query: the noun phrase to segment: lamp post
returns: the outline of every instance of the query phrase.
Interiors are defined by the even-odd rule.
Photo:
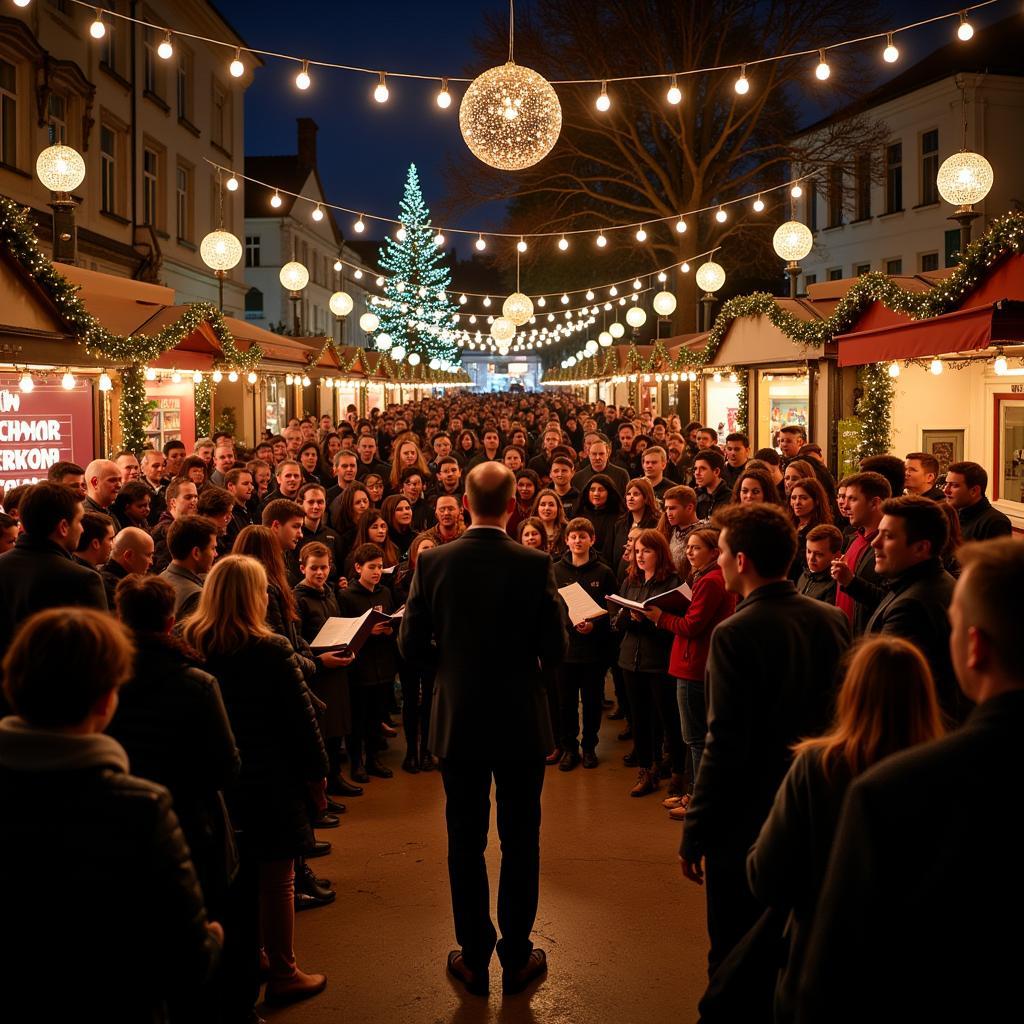
[[[654,310],[658,317],[656,333],[656,341],[661,339],[663,324],[670,324],[670,319],[677,306],[677,300],[671,292],[661,291],[655,295],[652,304]]]
[[[77,204],[71,194],[84,181],[86,170],[84,160],[78,152],[71,147],[61,144],[54,144],[41,151],[36,162],[36,174],[40,181],[52,194],[50,205],[53,211],[53,232],[52,257],[54,262],[75,264],[77,255],[77,232],[74,211]]]
[[[713,304],[717,301],[714,293],[719,290],[724,284],[726,277],[724,269],[718,264],[709,260],[698,268],[695,277],[697,286],[705,292],[701,300],[703,307],[703,331],[710,330]]]
[[[786,272],[789,277],[789,298],[796,298],[798,291],[798,279],[800,272],[799,262],[809,254],[813,245],[813,235],[806,225],[794,219],[782,224],[775,232],[773,238],[773,249],[780,258],[787,261]]]
[[[221,227],[203,237],[200,246],[200,254],[205,264],[213,270],[218,282],[218,308],[223,312],[224,281],[229,271],[240,262],[242,255],[242,245],[237,237]]]
[[[299,302],[302,290],[307,286],[309,279],[309,273],[306,267],[297,261],[293,260],[283,265],[279,273],[279,280],[282,286],[288,290],[293,309],[293,336],[300,336],[301,330],[301,318],[299,310]]]

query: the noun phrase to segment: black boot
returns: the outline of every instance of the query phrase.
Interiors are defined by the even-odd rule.
[[[415,748],[413,747],[408,749],[401,766],[402,770],[411,774],[417,774],[420,770],[420,765]]]
[[[433,757],[429,752],[425,744],[421,748],[419,766],[421,772],[429,772],[435,770],[435,762]]]
[[[296,858],[295,892],[305,894],[319,899],[334,898],[334,893],[329,885],[322,886],[304,858]]]
[[[366,775],[384,779],[389,779],[393,777],[393,771],[385,766],[374,756],[368,756],[364,768]]]

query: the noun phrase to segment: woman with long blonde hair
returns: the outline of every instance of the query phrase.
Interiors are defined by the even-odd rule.
[[[307,796],[327,776],[327,758],[300,665],[288,640],[272,632],[266,623],[267,576],[261,564],[249,556],[228,555],[215,563],[204,584],[197,609],[181,628],[184,640],[202,656],[206,669],[216,676],[243,764],[238,781],[226,794],[233,823],[241,832],[240,856],[258,872],[263,943],[271,966],[265,1001],[281,1005],[315,995],[327,985],[324,974],[306,974],[297,967],[294,952],[294,860],[311,849],[314,839],[307,809]],[[248,953],[255,962],[259,950],[253,947]]]
[[[433,479],[415,435],[411,433],[405,433],[395,440],[392,451],[391,469],[389,475],[389,493],[401,492],[401,472],[410,467],[415,466],[421,474],[424,481],[429,483]]]
[[[853,649],[838,695],[833,727],[820,737],[805,740],[795,746],[795,759],[780,787],[772,809],[748,858],[748,877],[753,894],[763,905],[788,913],[789,957],[779,976],[775,997],[775,1021],[788,1022],[794,1018],[797,990],[818,897],[824,879],[843,799],[852,781],[882,759],[942,736],[945,731],[931,671],[919,649],[904,639],[876,635]]]

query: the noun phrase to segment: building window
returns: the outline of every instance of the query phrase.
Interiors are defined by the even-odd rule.
[[[901,275],[903,271],[902,263],[902,259],[894,259],[892,260],[887,260],[885,264],[887,274],[893,276]]]
[[[213,87],[210,136],[212,143],[228,153],[231,148],[230,95],[219,83],[214,82]]]
[[[959,228],[953,228],[945,231],[944,235],[945,267],[949,268],[958,265],[960,261],[961,232]]]
[[[191,219],[191,197],[192,193],[190,169],[179,164],[176,170],[176,232],[178,240],[191,240],[193,235]]]
[[[870,272],[870,263],[862,263],[864,264],[859,264],[854,267],[854,276],[859,277]]]
[[[143,223],[156,227],[158,223],[159,205],[158,201],[159,183],[159,157],[155,150],[148,148],[143,149]]]
[[[861,221],[871,218],[871,159],[870,154],[860,154],[855,161],[855,188],[856,220]]]
[[[119,19],[113,18],[105,18],[104,22],[106,29],[104,36],[100,43],[100,62],[112,71],[117,71],[117,31]],[[111,11],[116,11],[116,4],[111,0],[101,4],[102,8]]]
[[[160,60],[156,52],[159,42],[155,29],[144,28],[144,73],[143,78],[144,90],[154,95],[159,95],[158,83],[159,77],[158,69]]]
[[[806,274],[805,277],[805,288],[811,285],[816,283],[816,274]]]
[[[246,236],[245,245],[245,267],[260,267],[260,236]]]
[[[886,213],[892,213],[902,211],[903,207],[902,180],[902,143],[895,143],[886,147]]]
[[[251,287],[246,293],[245,300],[245,313],[246,319],[261,319],[264,314],[264,300],[263,293],[255,287]]]
[[[828,207],[828,227],[842,226],[843,221],[843,170],[841,166],[831,166],[828,173],[828,191],[827,195]]]
[[[817,206],[817,183],[815,179],[809,179],[806,183],[806,207],[805,205],[807,227],[813,232],[818,231]]]
[[[937,252],[922,254],[920,258],[920,270],[924,272],[938,271],[939,267],[939,257]]]
[[[67,144],[67,101],[65,97],[56,93],[50,93],[47,102],[48,131],[49,145],[60,144]]]
[[[117,182],[116,171],[116,148],[117,142],[115,130],[107,125],[102,125],[100,131],[101,187],[101,211],[109,213],[116,213],[116,186]]]
[[[6,61],[0,60],[0,162],[10,166],[15,166],[17,162],[17,71],[15,66]]]
[[[938,204],[939,200],[937,185],[937,176],[939,167],[938,136],[938,129],[927,131],[921,135],[921,182],[920,201],[922,205]]]
[[[833,268],[828,270],[827,275],[827,279],[830,281],[842,280],[842,268]]]
[[[176,89],[177,115],[180,120],[191,121],[192,107],[191,98],[192,64],[191,55],[186,51],[182,49],[178,53],[178,62],[176,76]]]

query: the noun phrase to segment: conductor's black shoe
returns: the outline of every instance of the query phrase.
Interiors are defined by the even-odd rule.
[[[563,755],[559,763],[559,771],[568,772],[574,769],[580,762],[580,755],[574,750],[567,750]]]
[[[534,980],[546,974],[548,967],[545,951],[534,947],[525,966],[515,971],[503,971],[503,993],[508,994],[515,994],[521,992]]]
[[[382,764],[377,759],[367,760],[365,768],[366,773],[371,776],[384,779],[388,779],[393,777],[393,771]]]
[[[330,842],[326,841],[316,840],[311,849],[307,850],[304,855],[308,858],[314,858],[328,855],[331,851],[332,847]]]
[[[340,823],[339,816],[325,810],[312,823],[314,828],[319,829],[329,829],[338,827]]]
[[[326,810],[335,814],[345,814],[347,809],[346,805],[328,798],[326,802]]]
[[[327,790],[327,794],[353,797],[362,795],[363,791],[361,787],[348,782],[340,773],[328,779]]]
[[[592,750],[585,750],[582,755],[582,764],[585,769],[592,769],[597,767],[599,762],[595,752]]]
[[[336,894],[333,890],[329,890],[324,895],[319,896],[301,892],[294,893],[294,908],[296,912],[313,909],[328,905],[336,900]]]
[[[489,993],[489,977],[485,974],[478,974],[467,967],[462,952],[458,950],[452,950],[447,956],[447,972],[460,982],[470,994],[486,997]]]

